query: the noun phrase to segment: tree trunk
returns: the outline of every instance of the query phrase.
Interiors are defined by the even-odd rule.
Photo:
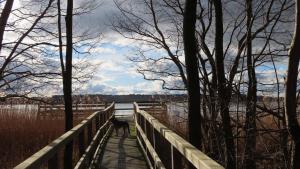
[[[189,99],[188,108],[188,119],[189,139],[190,143],[199,149],[201,148],[201,117],[200,110],[201,112],[200,102],[201,104],[200,96],[200,92],[199,75],[198,68],[197,49],[195,33],[196,15],[197,0],[186,0],[184,16],[183,31],[184,46],[187,77],[188,101]]]
[[[67,3],[67,13],[65,18],[66,24],[66,60],[65,71],[63,75],[63,89],[64,93],[65,109],[65,130],[66,132],[73,128],[73,121],[72,100],[72,53],[73,49],[72,34],[72,27],[73,7],[73,0],[68,0]],[[67,169],[72,168],[72,163],[73,145],[73,141],[66,146],[65,151],[65,158],[64,163],[65,161],[64,167]]]
[[[229,111],[230,94],[231,90],[231,86],[226,87],[226,81],[224,67],[223,41],[223,17],[222,4],[221,0],[214,0],[215,14],[215,50],[216,68],[218,84],[217,89],[218,87],[218,99],[220,106],[220,110],[222,121],[223,132],[225,140],[225,158],[226,168],[231,169],[232,169],[236,168],[235,155],[235,148],[233,135],[232,131],[231,122]]]
[[[0,55],[1,53],[2,45],[4,33],[5,29],[9,16],[11,12],[14,1],[15,0],[7,0],[1,14],[0,19]]]
[[[297,96],[296,98],[298,67],[299,67],[300,51],[299,44],[300,46],[300,0],[295,0],[296,6],[296,14],[295,19],[296,21],[294,37],[291,46],[289,53],[289,59],[287,75],[286,83],[285,104],[286,121],[287,121],[288,130],[291,136],[294,143],[294,146],[291,160],[292,160],[291,164],[293,169],[299,169],[300,167],[300,128],[299,124],[297,120],[297,114],[296,110],[297,106]]]
[[[255,69],[255,63],[253,62],[252,55],[252,32],[251,34],[252,26],[252,0],[247,0],[246,2],[247,28],[247,34],[246,38],[247,50],[247,59],[248,81],[247,102],[246,108],[246,112],[245,131],[246,135],[245,142],[244,165],[244,169],[255,169],[256,167],[255,161],[256,141],[256,114],[257,92],[257,83]]]

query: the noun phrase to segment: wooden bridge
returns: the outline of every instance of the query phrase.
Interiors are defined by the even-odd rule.
[[[130,122],[131,135],[116,136],[113,132],[113,127],[108,120],[114,115],[116,110],[118,111],[133,110],[127,108],[116,109],[113,103],[103,110],[95,112],[71,130],[67,132],[39,151],[14,168],[17,169],[35,169],[40,168],[59,169],[63,168],[63,151],[66,145],[73,141],[74,145],[73,148],[74,152],[73,163],[73,168],[80,169],[124,169],[128,168],[137,169],[182,169],[187,168],[208,169],[223,169],[223,167],[200,151],[193,146],[181,137],[169,129],[148,113],[146,111],[152,109],[164,111],[165,107],[151,103],[133,103],[134,116],[117,116],[117,118],[122,118]]]

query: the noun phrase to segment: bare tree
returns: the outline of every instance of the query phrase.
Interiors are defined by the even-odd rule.
[[[168,6],[171,1],[166,0],[164,1],[153,0],[125,1],[118,1],[116,0],[115,3],[121,14],[115,18],[112,23],[113,29],[125,37],[129,39],[135,40],[152,48],[152,50],[146,49],[140,49],[138,53],[138,57],[132,57],[131,60],[142,65],[138,68],[138,72],[142,74],[146,80],[156,80],[162,82],[162,87],[166,89],[177,90],[185,90],[187,82],[184,63],[182,62],[183,58],[182,51],[183,53],[182,34],[182,12],[179,16],[172,10]],[[148,51],[158,50],[162,52],[162,57],[152,56],[147,55]],[[169,82],[165,79],[173,78],[173,81]],[[167,24],[171,29],[167,28]],[[180,7],[173,7],[177,9]],[[137,10],[142,9],[144,10]]]
[[[196,25],[195,27],[196,22],[197,0],[187,0],[185,5],[185,9],[183,25],[183,34],[184,44],[185,58],[187,77],[188,102],[188,134],[190,143],[199,149],[201,149],[202,142],[201,129],[201,119],[200,102],[201,104],[200,95],[199,75],[198,68],[197,50],[196,35],[195,37],[196,29]]]
[[[67,3],[67,12],[65,17],[66,29],[66,49],[65,64],[62,54],[62,48],[61,21],[61,12],[60,1],[57,2],[58,10],[58,26],[60,50],[59,51],[61,65],[63,80],[63,87],[65,111],[65,133],[73,128],[73,119],[72,98],[72,69],[73,63],[72,65],[73,49],[73,0],[68,0]],[[71,142],[66,145],[64,155],[64,168],[72,168],[73,148],[73,142]]]
[[[236,168],[235,157],[235,152],[234,150],[235,148],[231,123],[229,111],[229,104],[230,98],[229,94],[230,90],[226,87],[227,82],[226,81],[224,68],[223,39],[223,15],[222,2],[218,0],[214,0],[213,3],[214,3],[215,11],[215,31],[216,29],[215,38],[215,53],[216,65],[216,69],[218,84],[218,92],[220,108],[223,126],[223,132],[225,140],[225,150],[226,168],[230,168],[231,169]]]
[[[285,106],[286,118],[289,132],[293,140],[294,146],[292,154],[292,159],[291,165],[293,169],[295,169],[300,168],[300,128],[297,117],[297,110],[296,112],[297,104],[296,92],[297,90],[297,79],[300,57],[300,47],[299,49],[300,41],[300,2],[299,0],[295,0],[296,6],[295,22],[296,21],[295,27],[295,31],[293,41],[292,41],[289,53],[289,59],[287,75],[286,81],[285,104]]]
[[[247,169],[255,169],[256,167],[255,155],[256,149],[256,111],[257,93],[256,82],[257,84],[255,69],[255,63],[253,62],[252,47],[252,30],[252,0],[248,0],[246,1],[247,21],[247,35],[246,39],[247,43],[247,59],[248,81],[247,101],[246,114],[246,119],[245,123],[246,137],[245,141],[244,168]]]
[[[44,95],[44,92],[51,87],[53,91],[60,90],[60,82],[62,79],[62,73],[59,71],[60,63],[56,57],[58,56],[58,48],[66,46],[63,44],[55,43],[59,33],[56,32],[57,23],[56,7],[53,0],[44,0],[40,1],[21,1],[13,10],[8,8],[13,1],[6,1],[6,8],[2,10],[2,17],[8,17],[7,13],[11,15],[5,22],[5,18],[0,20],[7,23],[2,25],[3,35],[1,46],[0,69],[1,74],[0,79],[1,99],[4,100],[9,97],[27,97],[31,94],[38,95]],[[79,86],[91,78],[97,65],[93,65],[86,59],[90,52],[98,43],[100,39],[99,33],[92,33],[88,31],[80,30],[74,36],[74,53],[81,56],[73,65],[74,76],[73,76],[75,87]],[[82,6],[76,7],[74,15],[80,15],[88,13],[99,5],[89,1]],[[65,16],[65,9],[62,9],[62,16]]]
[[[268,0],[264,1],[254,0],[242,2],[229,0],[216,0],[212,1],[197,1],[196,25],[198,68],[200,93],[202,93],[202,111],[201,124],[205,132],[202,133],[203,150],[211,156],[224,164],[229,168],[237,167],[255,168],[256,164],[259,166],[266,161],[277,160],[283,162],[282,156],[288,158],[287,147],[283,143],[286,138],[283,120],[284,116],[279,102],[277,107],[265,104],[261,98],[264,94],[274,94],[274,87],[280,83],[267,82],[262,78],[263,74],[262,68],[271,66],[274,60],[279,63],[288,50],[289,36],[289,30],[284,28],[288,28],[291,21],[288,16],[293,5],[292,0]],[[159,50],[164,49],[159,40],[159,32],[153,25],[157,23],[167,42],[171,37],[182,38],[182,26],[180,22],[185,11],[182,7],[183,1],[177,0],[149,1],[145,0],[136,4],[125,3],[130,1],[123,1],[121,9],[122,16],[114,26],[117,31],[126,37],[150,45]],[[170,60],[169,56],[156,54],[153,58],[142,49],[132,61],[140,63],[139,72],[143,74],[145,79],[154,80],[164,80],[165,76],[171,76],[178,75],[168,69],[173,62],[163,65],[161,61]],[[264,139],[271,137],[273,142],[282,146],[282,151],[278,154],[261,149],[261,143],[256,145],[256,137],[262,135]],[[168,43],[168,48],[172,51],[181,51],[182,41],[178,40],[174,43]],[[278,121],[277,125],[281,123],[276,131],[264,118],[270,116]],[[282,139],[276,139],[277,133],[282,133]],[[180,59],[184,68],[188,63]],[[150,17],[154,11],[156,21]],[[238,101],[236,111],[232,112],[232,108],[236,106]],[[188,72],[183,70],[184,76],[188,76]],[[170,20],[179,20],[168,24]],[[174,52],[181,58],[180,52]],[[278,92],[282,86],[276,87]],[[144,10],[151,9],[151,2],[154,10]],[[257,153],[265,154],[258,157]],[[243,110],[247,113],[238,113]],[[267,157],[272,154],[272,159]],[[157,75],[151,77],[151,73]],[[269,145],[265,147],[271,147],[273,144]],[[164,27],[164,23],[169,26]],[[225,144],[225,148],[221,145]]]
[[[9,0],[11,1],[7,1],[6,0],[5,5],[0,17],[0,55],[1,53],[3,38],[4,33],[5,29],[9,16],[11,12],[14,1],[15,0]]]

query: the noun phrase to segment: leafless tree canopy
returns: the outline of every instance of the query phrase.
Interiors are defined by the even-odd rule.
[[[202,122],[194,128],[202,128],[202,150],[228,168],[290,168],[292,164],[292,148],[294,144],[288,134],[283,101],[288,55],[293,32],[295,2],[291,0],[248,0],[244,1],[220,0],[205,1],[199,0],[196,5],[196,34],[198,71],[194,73],[194,77],[198,74],[201,100],[201,116]],[[185,37],[183,32],[185,8],[184,4],[191,1],[177,0],[114,0],[120,12],[112,22],[113,29],[128,39],[134,40],[141,45],[136,49],[137,55],[130,58],[138,67],[137,71],[143,75],[145,79],[150,80],[161,81],[163,88],[171,90],[185,90],[190,91],[188,73],[191,65],[187,65],[189,56],[185,56],[183,41]],[[298,97],[295,87],[293,94]],[[297,64],[294,74],[297,74],[298,67]],[[296,108],[296,104],[291,107]],[[295,52],[298,56],[299,52]]]
[[[39,1],[27,0],[20,0],[18,5],[12,0],[1,2],[1,7],[0,48],[0,86],[2,98],[19,96],[42,95],[50,87],[60,89],[62,77],[61,74],[59,56],[58,50],[60,47],[65,48],[65,39],[60,45],[57,40],[59,33],[57,29],[57,3],[53,0],[43,0]],[[74,71],[75,87],[88,80],[91,78],[96,67],[89,63],[86,56],[90,55],[90,50],[98,44],[100,39],[100,33],[93,33],[86,30],[82,30],[74,33],[73,49],[75,56],[75,61],[73,65]],[[90,0],[83,5],[74,9],[74,16],[83,15],[95,9],[100,4]],[[64,2],[61,8],[61,15],[66,16],[66,5]],[[65,26],[62,26],[62,30],[65,30]],[[62,34],[63,38],[67,35]]]

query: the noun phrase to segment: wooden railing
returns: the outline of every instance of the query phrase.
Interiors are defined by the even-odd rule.
[[[81,110],[96,110],[94,111],[99,110],[101,109],[102,110],[108,106],[108,104],[106,103],[101,103],[97,104],[73,104],[72,107],[74,111]],[[38,104],[38,112],[48,111],[57,110],[64,110],[64,105],[62,104]]]
[[[71,130],[67,132],[39,151],[14,168],[17,169],[35,169],[47,164],[49,169],[53,169],[62,168],[59,165],[61,161],[59,154],[65,147],[69,143],[78,139],[78,150],[80,159],[79,159],[74,168],[89,168],[96,161],[92,160],[98,156],[98,152],[101,148],[102,144],[107,136],[111,128],[109,121],[114,112],[115,103],[113,103],[104,110],[95,112],[76,126]],[[85,143],[87,139],[87,145]],[[95,128],[95,130],[92,129]]]
[[[137,104],[139,105],[139,109],[152,112],[154,113],[157,112],[159,113],[168,111],[167,110],[167,107],[166,102],[138,102]]]
[[[38,119],[60,119],[64,118],[64,105],[60,104],[38,104],[37,120]],[[101,103],[97,104],[73,104],[72,106],[73,112],[73,116],[79,119],[81,119],[87,117],[87,113],[88,114],[92,112],[104,110],[108,105],[107,103]]]
[[[192,165],[193,166],[198,169],[223,169],[223,167],[203,153],[193,146],[188,142],[162,124],[160,122],[145,111],[140,109],[138,104],[134,103],[136,129],[137,133],[137,139],[145,155],[146,159],[148,163],[151,168],[182,169]]]

